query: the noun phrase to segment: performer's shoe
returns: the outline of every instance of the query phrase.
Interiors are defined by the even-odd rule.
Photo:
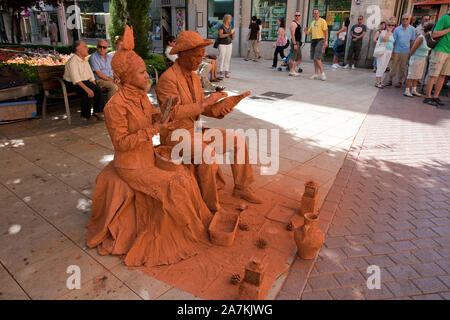
[[[249,187],[248,187],[244,189],[239,189],[235,187],[233,191],[233,196],[236,197],[241,198],[251,203],[258,204],[262,204],[263,202],[263,200],[255,194],[255,192]]]

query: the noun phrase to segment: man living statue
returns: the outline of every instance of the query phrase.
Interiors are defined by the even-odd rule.
[[[173,126],[174,130],[169,130],[161,133],[161,143],[165,145],[174,146],[179,143],[179,139],[172,140],[172,135],[176,129],[185,129],[190,133],[192,143],[195,129],[194,122],[200,120],[200,115],[221,118],[232,111],[238,101],[232,99],[233,97],[225,98],[228,102],[222,113],[218,115],[211,111],[217,101],[228,95],[222,92],[213,93],[206,99],[204,95],[200,79],[195,72],[202,61],[205,51],[205,47],[213,43],[212,41],[204,39],[195,31],[182,31],[178,37],[176,44],[171,51],[171,54],[179,54],[178,60],[160,77],[156,87],[157,98],[162,114],[170,102],[173,106],[174,119]],[[244,199],[249,202],[258,204],[263,202],[249,186],[254,180],[252,167],[249,162],[249,155],[247,147],[242,141],[243,137],[235,133],[226,135],[225,130],[218,130],[222,132],[223,142],[222,140],[223,150],[214,150],[218,152],[234,151],[234,160],[231,165],[234,181],[233,196]],[[223,176],[217,163],[202,160],[200,164],[195,164],[195,172],[203,199],[210,210],[217,213],[220,209],[218,190],[224,186]],[[238,150],[241,154],[245,148],[245,161],[238,163]],[[211,142],[202,141],[202,154]],[[194,148],[190,148],[192,160],[194,157]],[[227,144],[227,139],[233,139],[232,143]],[[229,144],[233,150],[227,150]],[[245,147],[240,150],[239,145]]]

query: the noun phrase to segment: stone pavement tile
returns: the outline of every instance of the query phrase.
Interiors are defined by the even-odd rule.
[[[88,282],[81,285],[81,289],[75,289],[68,293],[58,297],[58,300],[140,300],[141,298],[134,292],[109,272],[106,272],[95,277]]]
[[[326,290],[322,290],[324,291],[319,291],[307,292],[303,293],[301,297],[301,300],[332,300],[331,296],[330,296]]]
[[[28,300],[30,299],[27,295],[14,279],[11,276],[1,264],[0,266],[0,300]]]
[[[448,292],[441,292],[440,295],[446,300],[450,300],[450,291]]]
[[[173,287],[159,280],[154,278],[143,272],[139,270],[130,270],[127,266],[123,265],[118,265],[113,268],[109,271],[127,286],[140,297],[145,300],[154,300],[168,291]]]
[[[370,235],[369,236],[373,243],[384,243],[389,242],[394,240],[390,233],[386,232],[377,232],[379,233],[374,233]]]
[[[380,289],[370,289],[365,285],[360,287],[360,289],[363,293],[364,296],[366,300],[374,300],[389,299],[393,297],[393,295],[384,282],[383,284],[382,282]]]
[[[407,265],[395,265],[397,266],[392,266],[387,268],[388,272],[392,275],[395,280],[400,280],[411,279],[419,277],[419,275],[411,266]]]
[[[429,211],[436,217],[449,217],[450,213],[449,213],[448,209],[434,209]]]
[[[416,235],[416,237],[421,238],[433,237],[440,236],[430,228],[421,228],[419,229],[412,230],[410,231]]]
[[[353,271],[348,271],[344,272],[336,273],[334,275],[338,282],[344,287],[360,285],[365,283],[367,281],[363,277],[359,271],[355,270]]]
[[[328,237],[326,238],[324,243],[327,248],[338,248],[347,246],[348,244],[345,237],[340,236],[338,237]]]
[[[448,246],[446,247],[450,246],[450,237],[440,237],[438,238],[434,238],[434,241],[438,242],[441,246]]]
[[[280,291],[276,298],[276,300],[296,300],[296,297],[288,293],[281,291]]]
[[[340,287],[339,283],[336,280],[333,275],[319,275],[321,276],[309,277],[308,282],[308,283],[314,291],[317,290],[331,289]]]
[[[435,249],[441,256],[446,258],[450,258],[450,248],[446,247],[447,248],[437,248]]]
[[[424,278],[416,279],[412,280],[417,287],[424,293],[434,293],[444,291],[448,291],[449,289],[443,282],[438,279],[438,277],[430,277],[428,278]]]
[[[432,262],[429,263],[415,264],[411,266],[420,274],[420,275],[425,277],[441,275],[445,275],[447,273],[439,267],[436,263]]]
[[[428,294],[424,295],[412,296],[412,299],[415,300],[443,300],[443,298],[438,294]]]
[[[390,259],[394,261],[397,264],[410,264],[419,263],[420,261],[417,257],[410,252],[399,252],[397,253],[393,253],[388,255]]]
[[[342,249],[348,257],[361,257],[365,256],[370,255],[370,252],[363,246],[350,246],[342,248]]]
[[[427,219],[435,217],[430,211],[426,210],[413,210],[409,212],[418,219]]]
[[[414,219],[414,216],[407,212],[396,212],[398,213],[393,213],[392,216],[395,220],[400,221],[406,220],[411,221],[411,219]]]
[[[436,227],[432,228],[432,230],[441,236],[449,236],[450,234],[450,226],[444,226],[440,227]]]
[[[429,219],[437,226],[442,226],[449,225],[450,223],[450,219],[446,217],[441,217],[439,218],[435,218]]]
[[[367,261],[368,265],[376,265],[380,267],[386,267],[391,266],[395,264],[392,259],[390,259],[388,255],[371,255],[363,258]]]
[[[407,251],[411,250],[416,249],[416,247],[411,241],[405,240],[407,241],[402,241],[390,242],[389,244],[397,251]]]
[[[284,283],[282,289],[282,291],[294,296],[295,296],[297,300],[300,296],[302,291],[307,284],[307,280],[308,274],[312,268],[314,262],[310,260],[304,260],[296,258]]]
[[[186,292],[176,288],[173,288],[168,291],[156,299],[159,300],[201,300],[201,299],[193,294]]]
[[[450,275],[446,275],[444,276],[440,276],[439,278],[442,282],[446,284],[446,285],[450,290]]]
[[[394,249],[387,244],[383,243],[375,243],[373,244],[367,244],[366,246],[370,252],[374,255],[385,254],[394,253],[395,251]]]
[[[346,258],[346,254],[344,252],[341,248],[336,248],[330,249],[332,248],[326,248],[322,247],[319,252],[318,255],[320,258],[325,259],[333,259]]]
[[[364,269],[366,269],[368,265],[364,258],[360,257],[351,257],[353,258],[349,258],[341,259],[340,261],[341,265],[347,270]],[[326,261],[330,261],[328,260],[323,260]]]
[[[407,220],[411,223],[417,228],[435,227],[436,226],[432,221],[431,219],[409,219],[411,220]]]
[[[333,299],[340,300],[363,300],[365,299],[363,291],[361,288],[353,287],[355,288],[340,288],[329,290],[330,294],[333,298]]]
[[[416,227],[407,221],[396,221],[394,222],[390,222],[390,225],[396,230],[400,230],[413,229]]]
[[[341,260],[337,259],[326,259],[328,260],[323,260],[315,262],[315,270],[319,273],[323,274],[336,272],[343,271],[345,270],[343,266],[341,264]]]
[[[432,249],[422,249],[420,250],[416,250],[411,252],[421,261],[424,262],[426,262],[438,260],[442,258],[437,252]]]
[[[351,235],[345,237],[348,243],[353,246],[359,246],[371,243],[373,242],[369,237],[368,235]]]
[[[411,241],[417,248],[421,249],[430,248],[434,248],[439,247],[439,243],[432,239],[418,239],[414,240],[411,240]]]
[[[409,280],[400,280],[402,281],[391,282],[387,282],[386,285],[396,298],[397,297],[401,297],[408,296],[417,295],[421,294],[421,291]]]

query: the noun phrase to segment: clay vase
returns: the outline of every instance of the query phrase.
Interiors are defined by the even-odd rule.
[[[298,249],[297,253],[300,258],[308,260],[313,259],[318,251],[322,246],[324,242],[325,238],[323,231],[319,228],[317,224],[319,219],[317,215],[313,213],[306,213],[304,216],[304,225],[296,229],[294,233],[294,239],[296,243]]]

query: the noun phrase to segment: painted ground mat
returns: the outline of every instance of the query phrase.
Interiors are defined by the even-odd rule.
[[[191,258],[169,266],[137,268],[162,281],[204,299],[214,299],[233,300],[238,299],[238,293],[239,285],[233,285],[230,281],[233,274],[239,273],[242,280],[244,276],[245,267],[252,258],[260,259],[266,266],[264,277],[261,287],[263,297],[271,299],[275,298],[276,290],[274,284],[283,284],[296,253],[296,248],[292,231],[287,230],[287,226],[293,216],[299,217],[295,202],[268,192],[264,192],[264,204],[258,205],[248,204],[248,209],[241,212],[238,207],[244,202],[232,197],[229,192],[221,192],[221,205],[224,212],[240,214],[240,223],[247,225],[248,230],[237,229],[233,245],[229,247],[213,245]],[[258,239],[263,239],[266,244],[265,248],[258,247]]]

